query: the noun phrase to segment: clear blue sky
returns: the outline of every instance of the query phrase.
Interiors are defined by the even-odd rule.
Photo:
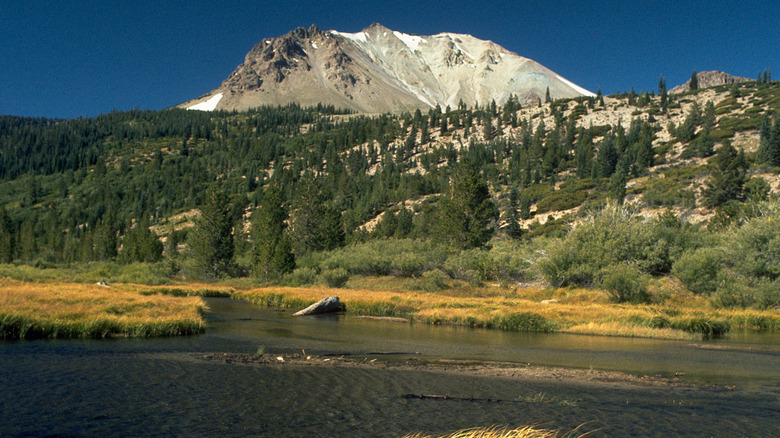
[[[0,114],[52,117],[92,116],[116,109],[163,109],[201,95],[218,86],[243,60],[245,54],[262,38],[280,36],[299,26],[355,32],[377,22],[397,31],[425,35],[448,31],[469,34],[492,41],[544,65],[577,84],[595,92],[600,87],[605,94],[631,90],[656,90],[660,75],[665,75],[669,88],[688,80],[692,71],[721,70],[731,74],[755,78],[762,69],[772,69],[780,80],[780,1],[629,1],[530,1],[500,2],[489,0],[436,2],[414,1],[214,1],[122,0],[72,1],[0,0]]]

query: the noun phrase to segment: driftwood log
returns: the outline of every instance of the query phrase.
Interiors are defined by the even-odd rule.
[[[300,316],[313,315],[327,313],[336,312],[340,310],[340,302],[338,296],[332,296],[323,299],[316,303],[296,313],[292,316]]]

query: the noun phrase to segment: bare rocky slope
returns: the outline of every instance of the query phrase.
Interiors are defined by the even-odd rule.
[[[261,40],[247,55],[243,63],[216,89],[196,99],[183,103],[180,107],[203,110],[243,110],[258,106],[297,103],[308,106],[320,103],[367,113],[397,112],[419,108],[426,110],[437,105],[457,107],[461,101],[468,106],[483,105],[495,100],[499,105],[515,94],[521,103],[544,99],[548,90],[553,99],[592,96],[591,92],[576,85],[536,62],[518,55],[494,43],[463,34],[445,33],[429,36],[415,36],[391,30],[379,24],[374,24],[360,32],[352,33],[319,30],[316,26],[300,28],[280,37]]]

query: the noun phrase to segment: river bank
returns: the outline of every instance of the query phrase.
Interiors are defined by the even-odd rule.
[[[725,336],[732,330],[780,330],[780,312],[769,310],[713,308],[704,300],[685,290],[672,291],[664,301],[653,304],[625,304],[611,303],[604,291],[592,289],[560,288],[555,289],[532,285],[507,288],[503,287],[458,288],[438,291],[400,290],[353,288],[291,287],[266,287],[234,291],[232,298],[270,307],[285,308],[303,308],[328,295],[338,295],[350,314],[357,315],[402,318],[412,321],[435,325],[443,324],[517,331],[632,337],[692,341]]]
[[[198,359],[229,364],[239,364],[269,367],[316,367],[349,368],[412,371],[424,371],[454,375],[464,375],[482,377],[493,377],[517,380],[550,381],[562,381],[626,387],[644,386],[659,387],[694,387],[695,383],[685,380],[684,373],[677,373],[676,377],[668,378],[660,376],[636,375],[618,371],[538,366],[527,364],[503,362],[447,359],[419,359],[410,354],[401,353],[391,354],[384,353],[311,355],[297,354],[263,354],[223,353],[195,355]],[[470,401],[513,402],[517,400],[463,398],[444,394],[407,394],[408,398]],[[401,356],[394,359],[387,356]],[[710,385],[712,389],[718,385]]]
[[[513,287],[489,286],[455,288],[437,291],[425,291],[387,288],[380,278],[373,288],[348,287],[340,288],[314,287],[252,287],[227,283],[184,283],[160,286],[125,283],[102,285],[52,281],[28,282],[5,278],[0,280],[0,337],[7,339],[86,337],[138,337],[186,335],[202,333],[206,325],[202,315],[208,310],[201,297],[227,297],[273,308],[303,308],[326,296],[337,295],[345,305],[348,314],[370,317],[393,318],[397,321],[414,322],[436,325],[454,325],[526,332],[562,333],[694,341],[725,336],[732,330],[776,330],[780,328],[780,311],[768,310],[714,308],[701,298],[682,290],[670,293],[663,302],[652,304],[612,304],[602,290],[562,288],[554,289],[531,285]],[[370,279],[361,283],[371,285]]]

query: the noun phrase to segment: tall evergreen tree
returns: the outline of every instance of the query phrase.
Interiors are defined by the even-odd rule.
[[[780,166],[780,124],[777,120],[772,124],[772,117],[768,114],[766,114],[760,129],[760,144],[757,156],[757,160],[763,163],[767,163],[774,166]]]
[[[487,244],[494,232],[499,215],[498,208],[491,198],[487,184],[474,165],[465,160],[460,163],[453,176],[449,192],[439,201],[437,238],[454,248],[465,249],[481,247]]]
[[[622,166],[617,166],[616,170],[611,176],[609,182],[609,197],[617,203],[619,204],[623,204],[626,194],[627,172]]]
[[[605,178],[609,178],[613,173],[617,164],[619,156],[618,157],[618,152],[614,145],[614,135],[606,135],[599,148],[597,161],[599,169],[599,176]]]
[[[163,244],[155,233],[150,230],[148,218],[145,215],[136,226],[127,231],[122,241],[122,248],[118,258],[122,263],[143,262],[153,263],[162,260]]]
[[[710,180],[703,192],[705,206],[712,208],[717,207],[728,201],[741,199],[743,194],[743,188],[746,178],[746,173],[747,165],[744,155],[741,151],[737,151],[728,140],[724,140],[723,144],[713,159],[713,167]]]
[[[290,235],[296,256],[300,256],[310,251],[320,251],[334,249],[343,245],[345,241],[345,235],[341,220],[340,210],[327,198],[312,174],[307,174],[301,184],[302,186],[298,195],[294,201],[290,221]]]
[[[506,232],[508,236],[514,239],[520,239],[523,234],[523,230],[519,223],[519,214],[518,210],[520,205],[520,197],[516,187],[513,187],[510,192],[509,199],[509,204],[506,217],[508,223],[506,227]]]
[[[196,273],[208,278],[215,278],[232,272],[234,251],[233,228],[234,221],[230,213],[229,197],[222,191],[216,188],[207,192],[205,201],[201,207],[201,215],[194,220],[194,226],[187,237]]]
[[[0,208],[0,263],[10,263],[14,260],[16,251],[16,235],[15,228],[12,221],[4,208]]]
[[[281,185],[278,180],[274,179],[267,186],[260,207],[255,214],[252,226],[253,252],[253,272],[259,278],[267,281],[272,280],[277,280],[283,275],[292,271],[295,267],[295,258],[289,236],[285,233],[288,215]]]
[[[698,90],[699,86],[698,77],[696,70],[693,70],[689,83],[689,87],[691,91],[693,91]]]
[[[668,94],[667,90],[666,81],[662,74],[659,80],[659,91],[661,107],[664,113],[668,113]]]

